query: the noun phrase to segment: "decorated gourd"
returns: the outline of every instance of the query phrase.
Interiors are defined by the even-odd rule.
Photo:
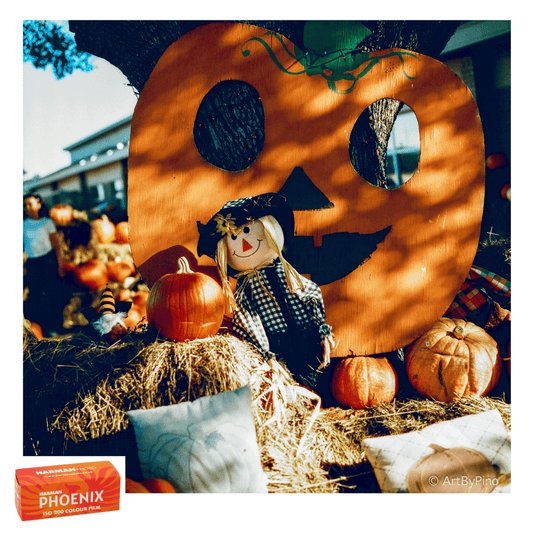
[[[472,323],[460,319],[440,318],[433,327],[408,347],[405,356],[407,376],[413,387],[423,396],[443,402],[451,402],[466,396],[485,396],[497,385],[502,369],[502,362],[499,347],[495,340],[481,328]]]
[[[386,357],[360,356],[353,356],[341,359],[334,369],[331,381],[331,392],[335,399],[342,405],[356,409],[361,409],[372,406],[392,402],[398,390],[398,378],[393,366]]]
[[[224,318],[224,296],[219,283],[209,276],[200,272],[192,272],[185,257],[180,257],[179,266],[176,274],[167,274],[155,283],[150,290],[146,303],[147,319],[149,326],[156,330],[165,338],[175,341],[183,341],[204,338],[217,333]]]

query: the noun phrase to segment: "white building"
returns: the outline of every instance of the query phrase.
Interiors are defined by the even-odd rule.
[[[129,143],[131,120],[130,116],[107,127],[65,148],[71,154],[71,165],[43,177],[37,177],[25,180],[23,184],[24,193],[33,192],[41,195],[49,207],[61,203],[67,203],[80,210],[88,210],[105,203],[113,204],[122,209],[126,209],[127,175],[127,165],[129,150]]]

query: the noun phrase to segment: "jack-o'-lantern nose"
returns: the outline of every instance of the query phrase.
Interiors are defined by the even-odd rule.
[[[242,250],[243,252],[247,252],[249,250],[253,248],[244,238],[242,241]]]

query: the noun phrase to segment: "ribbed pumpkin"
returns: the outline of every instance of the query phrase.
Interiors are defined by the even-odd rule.
[[[146,306],[148,324],[165,338],[176,341],[183,341],[204,338],[217,333],[224,317],[225,302],[221,286],[213,279],[205,274],[192,271],[185,257],[181,257],[178,262],[178,271],[174,274],[166,274],[153,285],[149,293]]]
[[[358,356],[344,358],[337,364],[333,372],[330,386],[332,395],[341,404],[356,409],[361,409],[372,406],[392,402],[398,390],[398,378],[393,366],[386,357]]]
[[[448,403],[466,396],[485,396],[497,385],[502,369],[502,361],[498,344],[486,331],[474,324],[461,319],[441,318],[433,325],[431,329],[410,345],[406,352],[406,370],[409,381],[416,390],[425,397]]]

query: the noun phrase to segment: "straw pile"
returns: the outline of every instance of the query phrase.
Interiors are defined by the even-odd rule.
[[[378,492],[379,488],[369,464],[361,450],[361,440],[367,437],[401,433],[421,429],[429,424],[491,409],[499,409],[507,427],[510,428],[510,405],[496,398],[464,399],[450,405],[419,399],[398,399],[393,403],[360,410],[335,408],[320,410],[308,391],[297,384],[284,367],[275,361],[266,361],[247,344],[230,335],[219,335],[187,343],[177,343],[160,340],[147,327],[110,346],[79,334],[60,339],[37,342],[26,335],[24,348],[25,426],[25,453],[61,453],[70,442],[95,442],[123,434],[129,431],[126,410],[148,408],[194,400],[200,397],[235,389],[250,383],[253,391],[253,409],[263,468],[269,480],[268,492]]]

